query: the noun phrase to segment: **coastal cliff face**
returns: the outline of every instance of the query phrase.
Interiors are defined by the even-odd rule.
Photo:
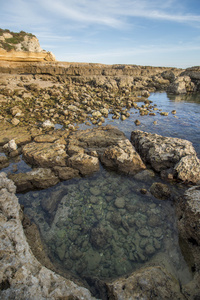
[[[27,61],[25,62],[32,61],[55,61],[55,56],[50,52],[43,50],[40,46],[38,39],[33,35],[29,33],[22,31],[18,33],[11,32],[8,30],[4,30],[0,29],[0,60],[7,61]]]

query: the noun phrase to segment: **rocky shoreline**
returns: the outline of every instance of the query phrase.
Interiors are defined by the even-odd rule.
[[[170,274],[165,265],[152,265],[134,272],[130,275],[110,282],[103,282],[93,279],[102,299],[136,299],[143,297],[155,299],[197,299],[200,292],[198,284],[200,279],[199,246],[200,241],[199,220],[200,195],[199,191],[200,177],[200,163],[192,144],[188,141],[175,138],[169,138],[137,130],[133,131],[130,140],[119,130],[110,126],[102,126],[109,113],[114,118],[124,120],[129,117],[129,109],[133,108],[141,115],[160,113],[164,116],[167,112],[159,111],[148,99],[150,91],[165,90],[176,94],[200,91],[200,71],[198,67],[186,70],[133,66],[108,66],[95,64],[47,63],[20,63],[0,62],[0,100],[1,104],[0,125],[1,133],[0,138],[1,152],[6,153],[0,156],[0,169],[4,169],[14,160],[20,160],[20,156],[31,168],[26,172],[13,172],[7,177],[4,173],[0,173],[2,244],[1,290],[0,294],[2,299],[16,298],[28,299],[94,299],[88,290],[54,273],[41,265],[33,255],[27,242],[22,225],[22,213],[15,193],[38,189],[44,189],[69,179],[89,176],[97,172],[102,164],[107,169],[130,176],[145,176],[146,172],[157,172],[164,181],[180,182],[196,186],[187,190],[184,195],[175,200],[178,218],[178,225],[184,249],[189,252],[192,258],[189,264],[193,271],[193,279],[183,286]],[[165,184],[155,182],[149,192],[157,198],[162,200],[170,198],[170,192]],[[99,126],[88,130],[77,130],[76,124],[83,122]],[[56,124],[63,125],[62,129],[54,130]],[[137,100],[142,101],[143,105],[138,107]],[[94,232],[94,236],[102,233]]]

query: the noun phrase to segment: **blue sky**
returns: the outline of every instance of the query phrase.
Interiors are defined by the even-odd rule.
[[[87,62],[111,64],[130,64],[160,66],[167,66],[184,68],[197,65],[200,65],[200,0],[97,0],[0,0],[0,28],[7,29],[16,32],[23,30],[35,34],[38,38],[43,49],[53,52],[59,61],[78,62]]]

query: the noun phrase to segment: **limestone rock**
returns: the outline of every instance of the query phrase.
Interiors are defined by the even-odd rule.
[[[17,192],[22,192],[35,189],[42,189],[47,188],[54,185],[58,183],[59,181],[58,177],[49,169],[45,168],[38,168],[26,173],[11,174],[8,178],[12,179],[17,187]]]
[[[53,169],[55,173],[60,179],[61,180],[67,180],[77,177],[79,177],[79,171],[75,169],[73,169],[69,167],[64,167],[57,166],[53,167]]]
[[[57,299],[61,298],[70,299],[79,299],[90,300],[94,299],[88,290],[56,274],[39,263],[32,253],[25,237],[21,221],[21,210],[17,198],[14,194],[16,189],[12,181],[6,178],[6,173],[0,173],[0,207],[1,211],[0,218],[0,225],[2,229],[0,232],[0,237],[1,241],[0,246],[1,253],[0,276],[0,286],[1,284],[0,297],[2,300],[11,299]]]
[[[90,129],[84,130],[80,130],[71,134],[69,137],[68,143],[68,147],[69,149],[72,145],[87,149],[87,151],[95,151],[99,154],[103,153],[108,146],[114,145],[120,140],[126,139],[126,138],[123,132],[116,128],[111,126],[99,126],[101,127]]]
[[[7,144],[6,143],[3,147],[4,151],[8,152],[9,153],[13,151],[16,151],[17,149],[17,145],[15,141],[15,139],[10,140]]]
[[[65,145],[57,143],[39,143],[33,142],[24,146],[22,151],[24,159],[30,164],[42,167],[46,167],[61,166],[66,166],[66,161],[67,155],[65,149]]]
[[[5,168],[9,166],[9,161],[7,157],[2,155],[0,157],[0,169],[1,169]]]
[[[111,146],[107,148],[101,157],[101,162],[107,167],[111,169],[113,169],[126,174],[134,174],[146,168],[139,155],[128,139],[118,141],[115,146]]]
[[[188,76],[179,76],[170,84],[167,90],[168,93],[177,94],[186,94],[188,92],[194,91],[195,86],[194,85],[191,81],[190,77]]]
[[[177,174],[177,178],[183,181],[188,182],[193,182],[191,183],[199,184],[200,182],[200,164],[199,160],[196,156],[192,155],[187,155],[189,156],[182,157],[180,161],[175,165],[174,170],[175,170]]]
[[[85,176],[88,175],[90,175],[99,170],[99,161],[97,157],[93,157],[86,154],[76,154],[78,155],[73,155],[73,156],[69,158],[67,162],[69,167],[79,170],[80,173]]]
[[[49,120],[47,120],[43,122],[42,127],[45,128],[53,128],[56,126]]]
[[[200,164],[199,160],[196,155],[196,152],[191,142],[178,138],[164,137],[160,135],[149,133],[137,130],[132,132],[131,137],[131,141],[142,158],[144,162],[149,163],[155,171],[160,172],[166,170],[172,169],[172,176],[181,180],[190,182],[195,183],[199,181]]]
[[[186,298],[181,294],[179,284],[170,274],[169,275],[165,269],[158,266],[153,267],[143,268],[133,273],[127,278],[121,278],[117,279],[111,283],[105,283],[108,290],[109,299],[117,300],[126,299],[134,299],[132,300],[141,299],[170,299],[168,300],[174,299],[178,299],[182,300]]]

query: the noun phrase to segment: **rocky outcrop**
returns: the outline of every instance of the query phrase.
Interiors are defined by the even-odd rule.
[[[19,33],[10,32],[9,30],[4,30],[0,29],[0,60],[7,61],[21,61],[29,61],[27,62],[34,61],[55,61],[55,57],[52,52],[48,52],[46,51],[41,48],[38,39],[33,35],[22,31]]]
[[[101,161],[106,167],[119,172],[131,175],[135,174],[142,170],[146,168],[140,157],[128,139],[120,141],[116,144],[116,145],[108,147],[104,152],[102,156],[101,157]]]
[[[131,141],[142,158],[144,162],[150,164],[153,169],[158,172],[161,172],[161,176],[164,178],[175,179],[181,180],[185,182],[190,182],[195,184],[200,181],[200,164],[199,160],[196,155],[196,152],[191,142],[182,139],[167,137],[165,137],[158,135],[137,130],[132,132],[131,137]]]
[[[21,222],[22,214],[18,200],[15,194],[16,189],[12,181],[6,178],[6,173],[0,173],[0,218],[1,232],[0,230],[1,246],[0,285],[0,299],[62,299],[94,299],[88,290],[56,274],[40,264],[33,255],[26,240]]]
[[[195,84],[192,82],[190,77],[188,76],[178,76],[180,77],[176,77],[174,81],[168,86],[167,91],[170,94],[186,94],[190,92],[194,92],[196,91]]]
[[[51,61],[55,61],[55,56],[52,54],[54,53],[43,51],[45,52],[31,52],[19,51],[15,51],[13,50],[8,52],[3,49],[0,48],[0,61],[22,62],[34,62]]]
[[[111,283],[106,284],[108,291],[109,299],[115,300],[128,299],[185,299],[185,298],[180,291],[180,288],[178,283],[165,269],[158,266],[153,267],[145,268],[135,272],[127,278],[122,278],[118,280],[118,279]]]
[[[189,68],[185,70],[185,71],[181,73],[181,76],[188,76],[191,80],[191,81],[195,86],[195,91],[198,92],[200,91],[200,67],[198,66],[190,68]]]

